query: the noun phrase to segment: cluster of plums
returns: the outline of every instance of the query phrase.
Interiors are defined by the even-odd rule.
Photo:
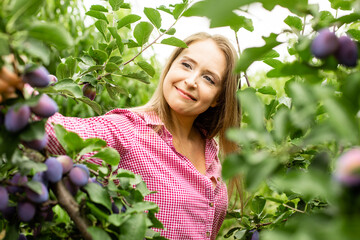
[[[358,55],[358,48],[356,43],[352,39],[347,36],[342,36],[338,38],[335,34],[327,29],[323,29],[319,31],[319,33],[313,40],[311,46],[311,51],[314,56],[319,59],[324,59],[332,55],[336,58],[339,63],[345,66],[350,67],[354,67],[357,65]]]
[[[84,187],[87,183],[96,181],[96,179],[90,178],[90,173],[88,168],[82,164],[73,164],[73,160],[68,155],[59,155],[61,156],[47,158],[45,162],[47,170],[42,172],[38,172],[32,177],[31,181],[36,181],[41,187],[41,191],[37,192],[33,191],[29,186],[27,176],[23,176],[19,173],[17,173],[7,182],[6,186],[0,186],[0,211],[5,218],[9,220],[16,216],[23,222],[29,222],[37,215],[47,221],[51,221],[53,216],[52,206],[46,202],[49,200],[49,185],[62,180],[65,186],[71,194],[75,195],[80,187]],[[12,196],[16,201],[18,206],[12,206],[9,202]]]
[[[4,117],[4,123],[6,130],[12,133],[16,133],[21,131],[27,127],[30,121],[32,113],[41,118],[47,118],[55,114],[58,110],[58,106],[55,101],[45,94],[41,94],[36,104],[37,105],[31,105],[18,103],[10,107],[9,108]],[[30,70],[26,70],[22,78],[22,83],[26,83],[33,87],[41,88],[46,87],[52,83],[57,81],[56,77],[52,75],[49,75],[48,71],[43,66]],[[47,142],[47,136],[45,135],[42,139],[38,139],[22,143],[27,146],[36,150],[41,150],[46,146]]]

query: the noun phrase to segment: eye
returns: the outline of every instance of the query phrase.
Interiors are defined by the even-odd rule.
[[[214,84],[215,84],[215,83],[211,77],[207,75],[204,75],[203,78],[205,78],[209,83]]]
[[[191,69],[191,65],[185,62],[180,63],[185,67]]]

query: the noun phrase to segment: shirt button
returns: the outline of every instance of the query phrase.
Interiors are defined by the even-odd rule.
[[[207,232],[206,233],[206,237],[210,237],[211,233],[209,231]]]
[[[213,207],[214,205],[213,201],[212,203],[211,201],[209,204],[210,207]]]

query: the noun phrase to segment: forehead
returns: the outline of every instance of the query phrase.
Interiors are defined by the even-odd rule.
[[[188,45],[188,48],[184,49],[177,58],[187,57],[191,59],[197,63],[200,67],[208,68],[205,70],[210,70],[216,72],[221,78],[225,72],[226,64],[226,60],[224,52],[220,49],[216,42],[211,39],[207,39],[203,40],[198,40]]]

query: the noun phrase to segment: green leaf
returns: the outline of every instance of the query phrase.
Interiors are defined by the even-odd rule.
[[[153,202],[143,201],[145,202],[140,202],[136,203],[130,208],[127,209],[127,213],[141,213],[145,211],[151,210],[155,210],[157,212],[159,208],[157,204]]]
[[[29,17],[34,16],[38,13],[43,6],[46,1],[44,0],[15,0],[10,3],[10,9],[9,7],[10,13],[7,15],[11,18],[9,18],[7,24],[6,29],[8,32],[12,32],[17,29],[15,28],[19,25],[21,26],[24,21],[26,22],[29,18]],[[2,5],[7,3],[2,1]]]
[[[81,90],[80,86],[71,79],[63,79],[54,85],[53,88],[54,89],[59,92],[68,94],[78,98],[83,96],[82,90]]]
[[[251,210],[256,214],[261,214],[264,208],[266,203],[266,199],[262,196],[257,196],[253,198],[251,204]]]
[[[145,236],[146,230],[146,216],[144,213],[141,213],[137,214],[131,215],[131,217],[125,222],[120,226],[120,233],[119,239],[134,240],[143,240]]]
[[[275,47],[281,44],[281,43],[276,40],[277,36],[277,35],[273,33],[268,37],[263,37],[266,43],[264,46],[260,47],[248,48],[243,51],[238,62],[237,63],[236,68],[236,72],[246,71],[251,64],[256,61],[258,61],[261,59],[269,52]]]
[[[126,74],[122,74],[123,77],[126,77],[135,79],[147,84],[149,84],[150,83],[149,78],[149,76],[143,71],[139,71],[141,72],[130,73]]]
[[[89,55],[96,61],[100,64],[103,64],[108,58],[108,54],[104,51],[97,49],[93,50],[91,47],[89,50]]]
[[[66,57],[65,63],[67,66],[67,70],[68,74],[67,77],[72,78],[76,71],[77,64],[77,60],[76,59],[72,57],[68,57],[67,59]]]
[[[267,59],[263,61],[265,63],[274,68],[277,68],[282,66],[283,64],[280,60],[274,59]]]
[[[165,12],[171,15],[173,15],[172,11],[166,6],[164,5],[159,5],[161,6],[157,7],[157,9]]]
[[[107,23],[103,20],[98,20],[95,22],[95,26],[103,36],[105,40],[107,39],[106,34],[107,27]]]
[[[95,183],[89,183],[85,185],[84,188],[87,192],[91,201],[95,203],[99,204],[105,207],[110,211],[111,211],[111,201],[109,193],[106,190],[106,189]]]
[[[117,29],[114,27],[110,27],[108,28],[112,36],[115,38],[116,42],[118,48],[120,53],[122,54],[124,50],[124,45],[120,36],[117,32]]]
[[[83,143],[83,148],[79,153],[80,156],[84,155],[84,154],[96,151],[98,151],[102,148],[106,146],[107,144],[104,140],[96,138],[87,138],[89,139],[85,139]]]
[[[110,223],[117,227],[121,226],[121,225],[131,217],[131,215],[115,214],[111,214],[108,219],[109,223]]]
[[[31,56],[38,58],[45,64],[43,65],[48,65],[50,61],[50,55],[51,53],[49,48],[44,42],[37,39],[32,38],[28,38],[23,44],[23,50]],[[1,54],[1,48],[7,47],[7,45],[2,43],[1,42],[1,35],[0,37],[0,55],[7,55],[7,53],[5,54]]]
[[[20,135],[20,139],[24,141],[29,141],[37,139],[40,140],[44,138],[45,134],[45,120],[40,120],[42,121],[37,121],[33,122],[26,128],[22,131]]]
[[[115,63],[116,65],[120,65],[123,61],[122,57],[120,56],[112,56],[111,58],[110,56],[109,62]]]
[[[64,140],[67,146],[67,150],[68,149],[73,152],[76,153],[81,150],[84,146],[83,144],[83,140],[77,133],[73,132],[69,132],[64,136]]]
[[[294,28],[300,31],[304,28],[303,27],[302,21],[299,17],[295,16],[287,16],[285,20],[284,21],[286,24],[292,28]]]
[[[153,31],[153,25],[147,22],[141,22],[136,25],[133,33],[135,38],[140,46],[144,45],[148,41],[152,31]]]
[[[113,11],[115,11],[119,10],[119,9],[122,5],[124,2],[124,0],[109,0],[109,4],[111,5]]]
[[[186,43],[179,39],[175,37],[171,37],[169,38],[163,39],[161,42],[161,44],[163,44],[179,47],[183,48],[187,48],[188,46],[187,47]]]
[[[243,240],[245,235],[247,231],[245,228],[244,230],[240,230],[238,231],[234,234],[234,238],[237,239]]]
[[[256,90],[259,92],[259,93],[271,95],[275,95],[277,94],[276,90],[269,86],[264,86]]]
[[[111,238],[107,233],[107,232],[100,228],[96,227],[91,226],[93,227],[87,227],[87,232],[89,232],[92,237],[93,240],[111,240]]]
[[[54,131],[57,139],[61,145],[65,150],[67,153],[68,151],[68,147],[65,140],[64,139],[64,138],[66,135],[68,131],[61,125],[59,124],[55,124],[54,127]]]
[[[108,23],[109,23],[107,18],[106,17],[104,13],[97,11],[92,10],[88,11],[84,14],[92,17],[93,17],[97,19],[100,19],[106,21]]]
[[[70,34],[65,30],[65,28],[59,25],[54,23],[42,22],[38,22],[33,24],[32,24],[30,28],[29,29],[29,35],[34,38],[41,40],[49,44],[54,45],[58,48],[61,49],[72,47],[74,43],[72,38]]]
[[[108,72],[110,72],[111,73],[119,70],[119,68],[116,64],[112,62],[108,62],[105,67],[105,71]]]
[[[0,56],[7,55],[10,53],[9,39],[8,35],[5,34],[0,32]]]
[[[229,23],[230,28],[236,32],[240,31],[238,30],[242,28],[243,28],[251,32],[254,30],[252,19],[247,18],[243,16],[234,16],[232,22]]]
[[[146,16],[154,26],[158,29],[161,27],[161,23],[162,21],[160,13],[156,9],[150,8],[145,7],[144,9],[144,13]]]
[[[108,12],[108,11],[104,6],[100,5],[91,5],[90,10],[98,11],[103,12]]]
[[[326,110],[329,115],[329,120],[332,125],[333,129],[341,136],[342,136],[345,141],[350,141],[348,142],[354,143],[358,142],[359,137],[359,133],[355,118],[348,111],[345,105],[342,104],[338,101],[334,99],[330,98],[325,100],[324,101],[324,106]]]
[[[269,104],[265,105],[265,117],[268,121],[271,118],[275,111],[277,106],[278,106],[279,102],[278,100],[274,99],[273,99]]]
[[[166,32],[166,30],[167,29],[160,29],[160,30],[163,34],[165,31],[168,36],[169,35],[174,35],[176,33],[176,29],[175,28],[171,28]]]
[[[277,77],[290,76],[299,75],[297,76],[312,75],[317,76],[318,74],[319,69],[317,67],[313,67],[305,63],[297,62],[292,62],[294,63],[289,63],[283,64],[275,69],[271,70],[267,73],[267,77]]]
[[[140,61],[136,63],[138,64],[137,65],[140,67],[148,74],[152,77],[155,75],[155,69],[152,67],[153,66],[145,61]]]
[[[136,22],[142,18],[138,15],[134,14],[130,14],[128,15],[127,15],[121,19],[117,22],[117,29],[119,29],[132,23]]]
[[[101,149],[99,152],[92,156],[98,158],[99,158],[103,160],[108,164],[113,165],[111,166],[116,166],[119,164],[120,160],[120,155],[117,150],[116,150],[112,148],[108,147],[108,148]]]
[[[180,3],[182,4],[175,4],[174,10],[173,10],[172,14],[175,19],[178,19],[181,14],[187,6],[189,4],[185,3]]]
[[[274,135],[275,139],[280,142],[284,140],[288,136],[289,132],[289,110],[286,108],[280,108],[282,109],[278,110],[273,118],[274,124],[273,122]]]
[[[128,95],[128,93],[125,89],[121,87],[116,85],[106,84],[105,86],[107,91],[108,91],[109,96],[114,100],[119,100],[120,96],[120,94],[127,95]]]
[[[351,13],[347,15],[345,15],[334,20],[335,23],[338,23],[338,27],[339,27],[344,24],[347,24],[355,22],[359,20],[360,20],[360,13],[356,12],[355,13]]]
[[[39,181],[35,181],[33,180],[26,183],[27,188],[28,186],[32,191],[36,192],[34,193],[42,194],[42,186],[40,182]]]
[[[360,41],[360,30],[356,29],[350,29],[347,31],[347,35],[348,34],[353,38],[358,41]]]
[[[81,96],[80,99],[78,96],[76,99],[85,103],[91,107],[96,113],[96,114],[101,115],[102,113],[102,109],[101,107],[97,102],[93,101],[86,97]]]
[[[248,88],[240,92],[239,93],[240,100],[242,107],[244,110],[248,115],[250,119],[249,127],[250,126],[259,131],[263,131],[264,129],[264,107],[262,103],[257,97],[253,89],[249,88]]]

